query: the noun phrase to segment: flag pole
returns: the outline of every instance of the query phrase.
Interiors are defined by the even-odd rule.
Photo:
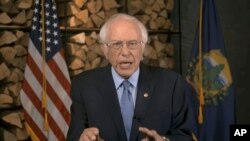
[[[42,23],[41,21],[42,27],[42,55],[43,59],[42,60],[43,79],[43,83],[42,87],[43,85],[42,94],[42,107],[44,110],[44,130],[47,131],[49,130],[48,116],[47,109],[47,100],[46,83],[46,42],[45,31],[44,33],[45,29],[45,17],[44,2],[45,4],[44,0],[42,0],[41,3],[41,8],[42,12],[41,15]]]
[[[202,32],[203,16],[202,18],[203,14],[202,15],[203,11],[203,0],[200,1],[199,18],[199,59],[198,63],[199,62],[198,66],[199,66],[198,70],[200,71],[198,72],[199,76],[198,78],[199,78],[198,82],[199,88],[198,86],[199,90],[199,110],[198,121],[201,125],[203,122],[203,110],[204,102],[203,85],[203,63],[202,46]]]

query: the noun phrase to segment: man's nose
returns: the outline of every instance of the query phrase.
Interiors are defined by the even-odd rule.
[[[129,49],[126,43],[123,43],[123,45],[121,49],[121,53],[125,55],[129,54]]]

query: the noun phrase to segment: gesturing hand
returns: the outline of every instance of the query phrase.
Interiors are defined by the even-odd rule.
[[[82,133],[80,137],[79,141],[105,141],[99,137],[99,132],[98,128],[92,127],[90,128],[86,128]]]
[[[150,130],[147,128],[143,127],[139,127],[139,131],[145,134],[147,136],[140,141],[168,141],[168,140],[164,138],[160,135],[154,130]]]

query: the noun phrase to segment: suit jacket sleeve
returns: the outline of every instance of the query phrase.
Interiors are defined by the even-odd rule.
[[[67,136],[67,141],[78,141],[80,137],[80,136],[84,129],[88,126],[87,123],[87,119],[86,110],[83,102],[82,101],[80,89],[81,85],[80,87],[79,79],[78,81],[77,79],[72,81],[71,96],[73,103],[72,101],[71,110],[71,119],[75,119],[71,121]]]
[[[172,126],[170,132],[170,137],[169,137],[171,141],[183,141],[190,140],[192,139],[191,135],[192,127],[192,122],[191,122],[193,117],[191,116],[193,115],[191,110],[188,104],[187,96],[185,93],[185,84],[182,78],[179,76],[176,81],[174,89],[173,98],[173,102],[172,107],[173,111],[172,116]]]

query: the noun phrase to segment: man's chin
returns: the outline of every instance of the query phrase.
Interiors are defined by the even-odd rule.
[[[133,72],[130,70],[120,70],[119,69],[118,74],[124,78],[129,78],[131,76]]]

